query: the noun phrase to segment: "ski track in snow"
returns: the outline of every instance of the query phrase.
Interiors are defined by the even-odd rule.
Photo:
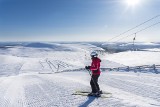
[[[155,78],[153,77],[150,79],[148,79],[148,77],[145,78],[144,76],[143,78],[143,82],[141,76],[138,76],[133,79],[134,78],[129,77],[125,76],[127,77],[122,76],[124,77],[120,77],[118,76],[113,78],[108,77],[108,78],[110,81],[108,85],[110,85],[110,86],[119,88],[125,91],[134,93],[134,94],[143,96],[144,97],[151,98],[155,99],[158,98],[157,100],[158,101],[160,101],[160,98],[157,97],[160,95],[159,92],[160,94],[160,86],[156,80],[159,78]],[[118,84],[121,84],[122,84],[120,88]],[[146,82],[145,84],[146,80],[149,80],[147,83]],[[148,84],[150,81],[152,84]],[[144,93],[143,91],[147,92],[148,93]],[[153,85],[154,82],[155,85]],[[144,83],[144,79],[145,81]],[[118,85],[118,87],[116,86]],[[132,79],[129,79],[130,78]],[[153,78],[155,79],[152,79]]]
[[[29,73],[21,74],[17,76],[13,76],[1,78],[0,91],[0,96],[4,96],[0,98],[0,107],[65,107],[84,107],[88,105],[90,107],[106,107],[104,106],[111,107],[159,107],[158,103],[160,100],[159,92],[160,93],[159,87],[157,83],[160,79],[152,77],[152,83],[155,79],[155,86],[146,84],[148,83],[143,84],[148,77],[144,78],[144,80],[136,74],[131,78],[131,74],[113,73],[102,73],[99,82],[103,90],[108,91],[113,93],[113,97],[104,99],[102,98],[95,99],[91,97],[80,96],[70,95],[77,90],[90,91],[90,87],[89,83],[90,79],[88,74],[84,72],[69,72],[65,73],[47,74]],[[136,102],[131,102],[135,100],[140,100]],[[134,97],[131,96],[134,95]]]

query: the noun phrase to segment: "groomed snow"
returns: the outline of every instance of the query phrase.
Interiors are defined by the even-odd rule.
[[[102,90],[108,92],[112,93],[112,98],[98,98],[82,96],[76,96],[71,94],[78,90],[90,91],[90,76],[86,70],[82,69],[86,65],[90,65],[90,58],[89,53],[94,50],[104,51],[103,49],[95,46],[88,43],[76,43],[68,44],[62,43],[64,44],[45,43],[44,46],[42,42],[43,48],[38,47],[37,49],[37,44],[32,47],[33,44],[28,47],[22,46],[15,46],[11,48],[0,49],[0,60],[1,58],[0,67],[0,107],[88,107],[152,107],[160,107],[160,84],[160,74],[147,73],[119,72],[115,72],[103,71],[99,79],[99,83]],[[111,54],[107,54],[101,53],[100,57],[102,60],[102,67],[117,67],[129,65],[159,64],[159,59],[160,57],[158,52],[152,51],[142,51],[126,52]],[[63,47],[59,50],[53,46]],[[48,46],[53,48],[45,48]]]

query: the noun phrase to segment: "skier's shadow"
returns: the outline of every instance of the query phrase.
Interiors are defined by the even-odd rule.
[[[88,96],[88,100],[79,106],[80,107],[86,107],[96,99],[96,97]]]

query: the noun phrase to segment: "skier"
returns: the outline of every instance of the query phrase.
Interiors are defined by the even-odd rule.
[[[95,95],[93,96],[100,96],[98,95],[102,94],[102,90],[101,92],[100,90],[98,82],[98,79],[100,75],[101,71],[100,73],[100,63],[101,61],[98,57],[98,56],[97,52],[93,51],[90,55],[92,60],[91,66],[86,66],[84,67],[88,70],[91,70],[92,74],[91,75],[90,85],[91,85],[92,92],[89,94],[87,95],[93,95],[91,96]]]

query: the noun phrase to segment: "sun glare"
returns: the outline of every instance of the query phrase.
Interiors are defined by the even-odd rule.
[[[126,3],[130,6],[135,6],[139,4],[140,0],[126,0]]]

